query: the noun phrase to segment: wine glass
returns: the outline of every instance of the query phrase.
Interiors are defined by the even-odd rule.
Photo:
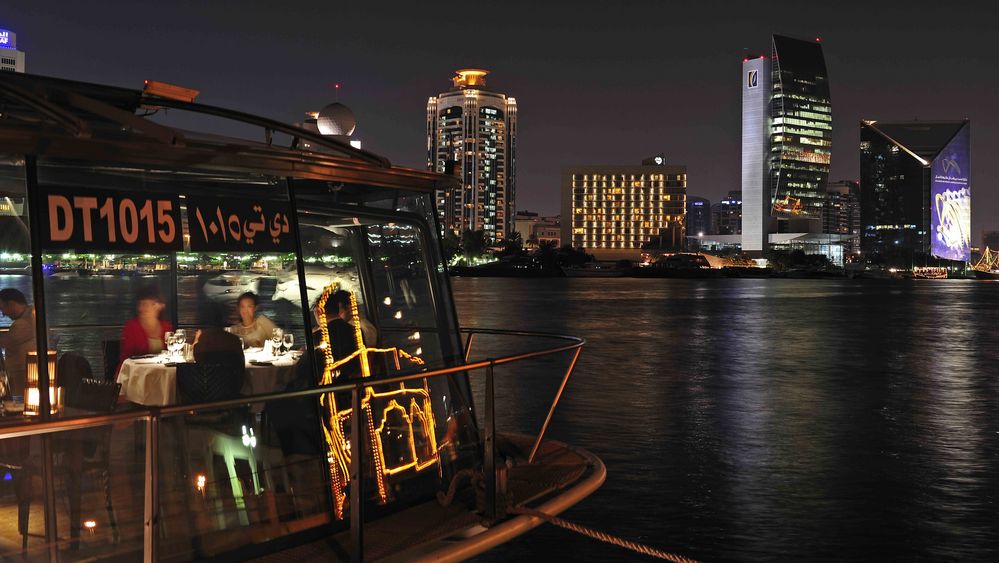
[[[272,331],[271,339],[273,346],[274,354],[279,355],[284,332],[281,328],[275,327]]]
[[[175,339],[175,332],[169,331],[165,333],[163,340],[164,349],[163,349],[162,353],[166,354],[172,350],[172,346]]]
[[[294,343],[294,335],[290,332],[286,332],[283,336],[283,341],[284,347],[286,351],[290,351]]]

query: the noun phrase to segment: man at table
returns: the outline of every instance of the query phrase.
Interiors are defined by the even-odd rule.
[[[223,312],[217,308],[212,308],[208,313],[207,323],[205,327],[197,331],[193,347],[194,361],[201,363],[221,363],[242,366],[245,362],[242,345],[239,337],[228,332],[223,328],[225,324]]]
[[[6,333],[0,333],[0,345],[5,351],[5,364],[12,395],[23,396],[25,387],[26,369],[26,353],[36,350],[35,335],[35,325],[33,312],[26,302],[26,298],[22,292],[13,288],[6,288],[0,291],[0,312],[14,321]]]
[[[270,319],[263,315],[257,315],[257,309],[260,299],[252,292],[245,292],[239,296],[237,303],[240,320],[237,324],[232,326],[233,334],[243,339],[244,344],[248,347],[262,347],[265,341],[271,338],[273,330],[277,327]]]

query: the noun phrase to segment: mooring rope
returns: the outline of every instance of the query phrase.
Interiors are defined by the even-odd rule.
[[[511,507],[510,512],[541,518],[552,524],[602,542],[618,546],[644,555],[677,563],[699,563],[695,560],[671,553],[583,526],[565,520],[534,509],[523,507]]]

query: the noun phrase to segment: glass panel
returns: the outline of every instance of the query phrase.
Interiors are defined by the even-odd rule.
[[[26,358],[28,351],[35,351],[35,334],[31,263],[30,236],[23,159],[0,154],[0,346],[5,354],[0,359],[0,399],[3,403],[0,413],[17,415],[23,410],[26,384],[27,369]],[[3,416],[7,420],[13,420],[20,417]]]
[[[278,401],[225,411],[198,413],[164,419],[162,426],[160,469],[161,473],[162,538],[159,555],[161,559],[189,560],[217,556],[239,549],[250,549],[245,553],[259,553],[250,546],[267,542],[288,534],[328,524],[330,520],[325,459],[315,398]],[[304,387],[312,377],[306,367],[298,372]]]
[[[50,433],[55,501],[56,547],[67,560],[121,559],[126,560],[142,559],[145,459],[144,443],[145,423],[135,422]],[[0,522],[0,557],[6,559],[47,560],[48,547],[45,537],[45,495],[42,474],[42,436],[0,439]]]

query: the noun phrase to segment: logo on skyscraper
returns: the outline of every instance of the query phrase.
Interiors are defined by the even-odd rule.
[[[750,89],[758,87],[758,70],[749,70],[747,77],[747,87]]]

